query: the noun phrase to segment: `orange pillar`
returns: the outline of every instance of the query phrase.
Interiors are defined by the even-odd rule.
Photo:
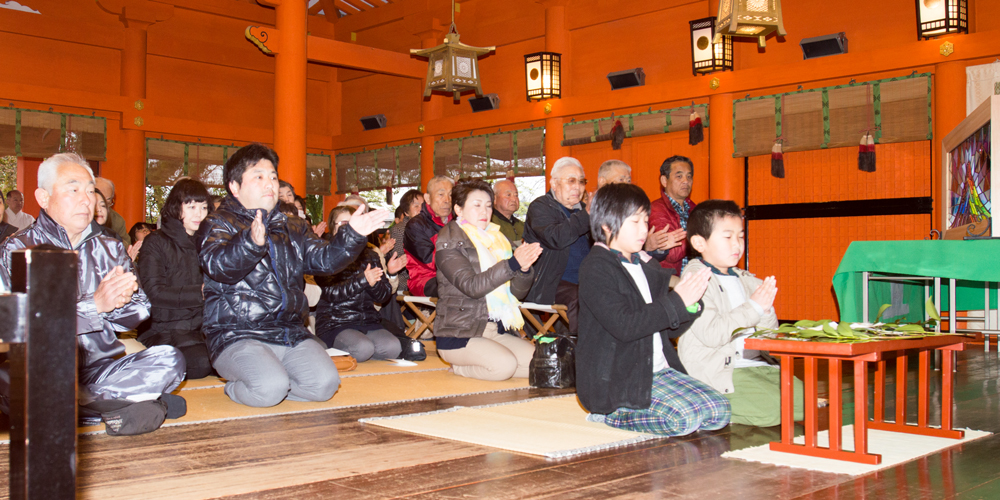
[[[306,0],[268,0],[268,4],[275,5],[276,15],[276,27],[281,34],[281,48],[275,56],[275,99],[274,148],[280,157],[278,172],[280,178],[292,184],[297,193],[306,193],[306,130],[307,4]]]
[[[943,157],[942,144],[943,138],[966,117],[966,104],[965,100],[966,82],[965,63],[959,61],[936,64],[934,71],[933,92],[933,105],[934,109],[932,151],[933,164],[931,169],[932,175],[931,183],[932,187],[931,195],[934,199],[932,220],[931,224],[932,228],[941,229],[941,220],[943,207],[942,164]]]
[[[708,197],[714,199],[721,199],[732,200],[742,206],[745,198],[745,175],[742,158],[733,158],[733,144],[732,140],[733,122],[733,101],[732,94],[719,94],[709,96],[710,127],[706,129],[709,142],[709,164],[707,169],[697,170],[696,176],[703,174],[708,176]]]
[[[104,170],[101,175],[115,182],[116,194],[115,209],[125,220],[129,228],[133,223],[145,220],[145,174],[146,166],[145,133],[140,129],[123,127],[121,136],[124,148],[124,161],[118,163],[122,168]],[[121,55],[121,70],[120,93],[134,101],[146,100],[147,28],[149,24],[129,20],[124,31],[124,43]]]
[[[560,75],[561,97],[569,96],[568,90],[571,86],[569,69],[570,55],[570,34],[566,24],[566,0],[545,0],[541,2],[545,7],[545,51],[561,54]],[[546,129],[545,140],[546,173],[548,178],[555,161],[562,157],[570,155],[570,148],[562,146],[563,132],[563,119],[559,117],[551,117],[546,119],[545,124]]]
[[[434,175],[434,144],[437,137],[429,134],[421,137],[420,172],[420,185],[418,189],[422,192],[426,190],[427,183]],[[421,109],[421,119],[424,123],[441,118],[443,114],[442,96],[432,95],[427,98],[423,98]],[[431,48],[443,43],[444,30],[431,29],[417,34],[421,39],[421,48]],[[431,21],[434,27],[440,24],[436,18]]]

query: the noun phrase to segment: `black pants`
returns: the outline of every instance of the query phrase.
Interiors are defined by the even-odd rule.
[[[575,335],[579,333],[577,320],[579,307],[578,296],[578,284],[574,284],[566,281],[560,281],[555,296],[555,303],[567,306],[567,315],[569,322],[569,329],[568,333]],[[556,325],[562,325],[562,322],[557,322]],[[560,327],[556,326],[558,332]]]

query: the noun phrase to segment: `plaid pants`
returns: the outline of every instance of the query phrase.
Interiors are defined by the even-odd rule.
[[[610,426],[632,431],[671,436],[684,436],[700,429],[709,430],[718,430],[729,424],[731,411],[729,402],[723,395],[706,384],[680,372],[668,368],[653,375],[651,406],[647,409],[620,408],[605,417],[605,423]]]

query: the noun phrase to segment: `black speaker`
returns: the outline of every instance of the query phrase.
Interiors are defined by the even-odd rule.
[[[499,97],[495,92],[490,94],[487,94],[480,98],[473,97],[468,100],[473,112],[477,112],[498,109],[499,105]]]
[[[844,31],[839,33],[800,40],[800,45],[803,52],[803,59],[809,59],[832,55],[844,54],[848,52],[848,40]]]
[[[387,123],[386,118],[384,114],[378,114],[362,117],[360,120],[365,130],[371,130],[376,129],[385,128]]]
[[[642,67],[628,70],[615,72],[606,75],[609,81],[613,90],[638,86],[643,86],[645,83],[645,75]]]

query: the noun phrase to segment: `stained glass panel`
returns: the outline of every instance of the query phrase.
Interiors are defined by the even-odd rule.
[[[991,217],[991,192],[990,175],[991,171],[990,132],[990,124],[989,122],[951,152],[951,161],[950,212],[948,216],[948,228],[953,229]]]

